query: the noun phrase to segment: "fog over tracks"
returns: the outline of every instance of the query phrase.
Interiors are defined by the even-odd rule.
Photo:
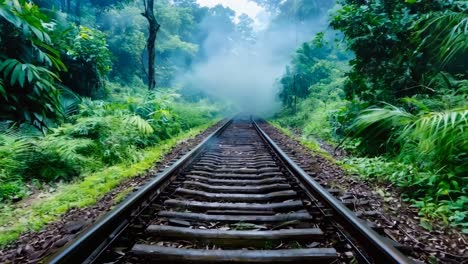
[[[325,29],[326,25],[325,12],[321,15],[305,21],[298,21],[292,18],[278,20],[274,15],[270,14],[266,26],[262,29],[257,31],[252,28],[252,24],[246,24],[245,31],[228,34],[229,28],[224,29],[222,25],[214,23],[205,23],[206,30],[210,33],[200,48],[205,51],[205,58],[194,65],[191,70],[180,75],[175,81],[175,85],[200,90],[217,99],[222,99],[234,104],[239,110],[264,114],[273,112],[279,108],[280,104],[277,98],[278,91],[277,80],[282,74],[293,53],[302,42],[311,40],[316,33]],[[243,23],[242,19],[237,23]]]

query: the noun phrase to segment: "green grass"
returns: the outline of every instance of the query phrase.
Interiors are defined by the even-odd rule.
[[[60,184],[55,192],[36,197],[33,201],[28,203],[22,202],[13,205],[7,204],[0,205],[0,246],[4,246],[14,241],[23,233],[27,231],[38,231],[47,224],[58,219],[71,208],[83,208],[95,204],[100,198],[126,180],[140,175],[154,166],[155,162],[160,160],[175,146],[183,140],[194,137],[214,123],[210,123],[190,130],[175,137],[164,141],[156,146],[141,150],[143,158],[138,162],[132,164],[126,163],[120,163],[91,174],[84,176],[84,178],[68,184]],[[124,198],[125,194],[121,197],[117,197],[117,201]]]
[[[132,193],[135,188],[133,186],[129,186],[131,187],[126,188],[120,192],[115,196],[113,200],[115,204],[117,204],[124,200],[130,193]]]
[[[300,142],[301,144],[302,145],[315,154],[317,154],[334,163],[336,163],[336,160],[326,151],[321,148],[319,143],[315,140],[311,138],[307,138],[303,136],[298,136],[295,134],[289,129],[282,126],[277,122],[273,121],[268,122],[282,133],[291,138]]]

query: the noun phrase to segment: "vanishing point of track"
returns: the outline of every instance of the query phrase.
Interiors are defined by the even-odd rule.
[[[169,262],[182,263],[351,263],[412,263],[409,259],[397,249],[396,245],[382,237],[333,196],[328,190],[322,187],[279,148],[277,144],[250,118],[237,117],[227,122],[195,148],[154,177],[152,181],[138,190],[87,230],[78,238],[48,261],[52,263],[163,263]]]

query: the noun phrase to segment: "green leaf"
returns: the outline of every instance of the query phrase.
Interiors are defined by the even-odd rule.
[[[31,67],[28,67],[27,72],[27,78],[29,83],[31,83],[32,82],[34,77],[33,74],[33,70],[35,70]]]
[[[0,71],[1,71],[3,72],[5,67],[10,64],[12,60],[7,60],[3,61],[0,65]]]
[[[5,65],[5,68],[3,70],[5,80],[6,79],[8,78],[8,75],[10,75],[12,70],[15,66],[15,65],[19,63],[17,60],[13,59],[8,59]]]
[[[451,183],[455,191],[456,189],[457,191],[460,190],[460,186],[458,182],[454,180],[452,180]]]
[[[21,70],[19,75],[18,78],[19,83],[21,87],[24,87],[26,76],[24,75],[26,75],[26,71],[22,69],[24,68],[22,67],[21,66]]]
[[[10,81],[10,85],[14,85],[17,82],[18,78],[22,71],[22,64],[18,63],[17,63],[12,73],[10,79],[11,77]]]
[[[0,7],[0,16],[2,17],[11,23],[16,27],[20,27],[21,23],[21,21],[19,17],[14,14],[12,11],[6,8],[10,8],[6,5],[3,5],[3,3]]]
[[[36,37],[42,42],[44,41],[44,33],[40,30],[33,26],[30,26],[30,28]]]
[[[154,130],[150,123],[144,119],[137,115],[133,115],[125,118],[125,122],[136,126],[142,133],[146,134],[150,134],[154,133]]]
[[[5,88],[4,88],[2,80],[0,80],[0,94],[5,98],[7,98],[7,94]]]
[[[430,231],[434,230],[433,229],[433,227],[427,219],[423,218],[421,218],[420,225],[422,227]]]

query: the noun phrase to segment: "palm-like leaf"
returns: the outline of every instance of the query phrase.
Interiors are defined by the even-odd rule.
[[[468,51],[468,12],[460,12],[446,11],[444,12],[437,12],[429,14],[420,20],[418,24],[423,27],[417,32],[416,36],[422,39],[421,45],[426,47],[438,54],[438,58],[441,62],[442,65],[446,65],[454,59],[457,54]]]
[[[79,108],[79,104],[81,103],[82,99],[80,96],[69,89],[63,86],[62,85],[61,90],[60,99],[61,109],[63,109],[63,113],[66,118],[68,118],[72,116],[77,113]]]
[[[468,151],[468,107],[465,107],[438,112],[432,112],[421,114],[415,122],[405,127],[399,139],[403,144],[405,139],[411,138],[418,142],[417,148],[421,158],[432,156],[434,162],[442,166],[451,165],[445,163],[462,152]]]
[[[374,136],[378,135],[385,131],[403,127],[409,124],[415,120],[415,116],[402,109],[387,103],[386,107],[373,107],[362,111],[350,128],[355,133],[359,135],[366,133],[366,129],[367,130],[373,127]]]
[[[59,51],[52,49],[52,42],[48,32],[47,22],[52,20],[40,11],[38,6],[29,1],[22,0],[0,1],[0,29],[2,36],[0,43],[3,48],[0,55],[0,69],[2,82],[0,86],[0,118],[30,123],[43,131],[53,119],[59,118],[62,111],[59,99],[59,91],[57,87],[58,79],[58,71],[65,70],[65,65],[61,62]]]
[[[374,107],[363,111],[350,128],[355,132],[355,135],[365,138],[373,138],[385,132],[389,134],[391,140],[401,145],[403,150],[409,150],[413,153],[418,153],[419,160],[426,163],[430,163],[433,168],[438,169],[445,167],[456,167],[459,162],[463,163],[468,162],[466,155],[468,151],[468,106],[442,111],[434,112],[429,112],[423,111],[416,115],[409,113],[403,109],[392,105],[388,105],[383,108]]]

